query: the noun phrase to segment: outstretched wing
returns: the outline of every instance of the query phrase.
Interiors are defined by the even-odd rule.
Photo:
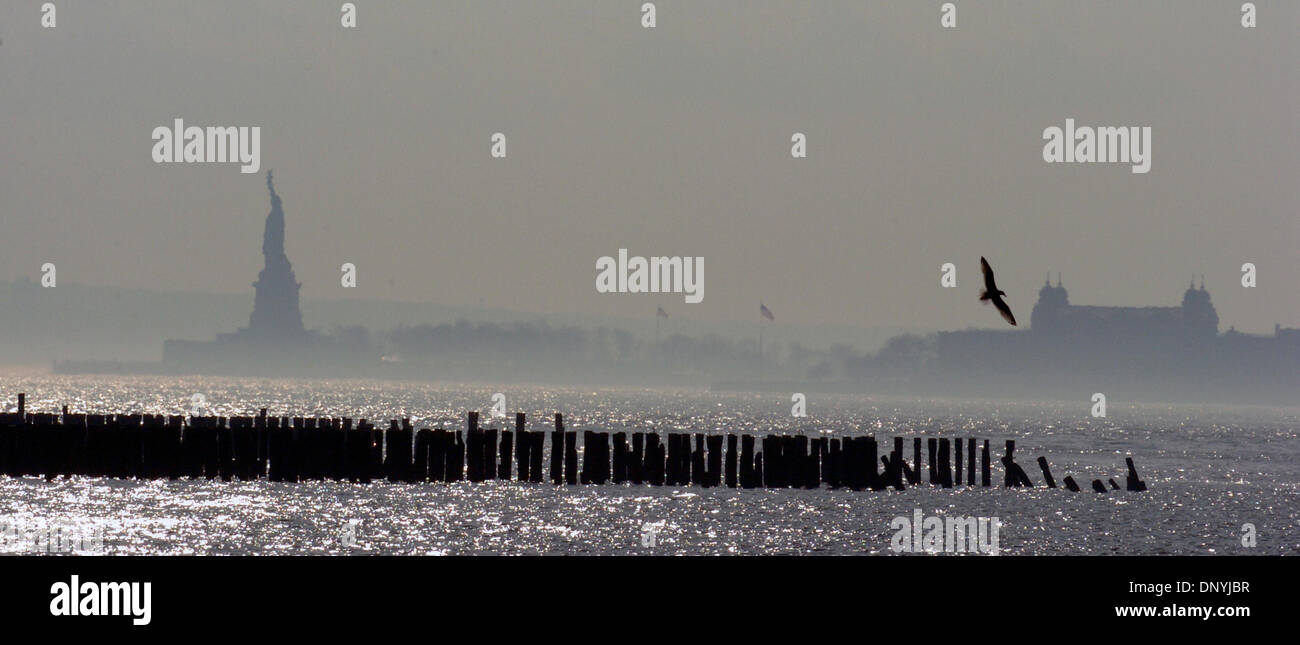
[[[1017,323],[1009,307],[1003,299],[995,296],[992,301],[1004,319],[1014,327]]]
[[[985,286],[989,293],[992,294],[997,292],[997,288],[995,283],[993,271],[984,257],[981,257],[981,267],[984,279]]]

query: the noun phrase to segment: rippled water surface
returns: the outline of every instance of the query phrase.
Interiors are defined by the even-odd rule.
[[[860,434],[988,438],[998,454],[1003,439],[1017,440],[1017,459],[1037,484],[1043,480],[1034,460],[1046,456],[1058,481],[1070,474],[1085,487],[1094,478],[1124,480],[1124,457],[1132,455],[1150,490],[1142,494],[967,488],[871,492],[839,490],[744,490],[610,485],[564,487],[506,482],[408,485],[264,482],[0,479],[0,552],[32,553],[48,547],[41,530],[57,526],[87,535],[102,532],[102,551],[112,554],[850,554],[891,553],[892,518],[911,515],[998,517],[1000,551],[1015,554],[1300,554],[1300,408],[1129,405],[1111,399],[1107,418],[1093,419],[1088,401],[1039,403],[875,398],[867,396],[809,396],[807,418],[791,418],[789,395],[422,384],[399,382],[134,377],[72,377],[13,373],[0,376],[0,404],[14,410],[17,392],[28,392],[28,410],[186,414],[200,393],[214,414],[313,415],[379,419],[410,417],[417,427],[461,427],[466,409],[488,410],[494,391],[505,394],[508,410],[528,412],[530,429],[543,429],[555,412],[563,412],[570,430]],[[1242,546],[1244,524],[1254,525],[1257,547]],[[994,481],[1002,481],[995,455]],[[642,546],[653,531],[655,546]]]

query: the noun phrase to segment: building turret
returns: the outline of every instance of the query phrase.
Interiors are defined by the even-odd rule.
[[[1184,294],[1182,304],[1182,314],[1184,326],[1187,333],[1194,336],[1207,337],[1215,337],[1218,332],[1218,318],[1217,313],[1204,286],[1204,280],[1203,275],[1200,288],[1196,289],[1193,281]]]
[[[1044,284],[1040,289],[1038,301],[1031,312],[1030,328],[1034,330],[1048,330],[1058,327],[1062,315],[1069,306],[1067,291],[1061,285],[1059,272],[1057,285],[1053,287],[1050,282],[1050,271]]]

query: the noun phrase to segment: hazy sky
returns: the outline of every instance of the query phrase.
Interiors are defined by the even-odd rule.
[[[55,262],[60,282],[248,294],[261,264],[261,229],[269,207],[263,174],[241,174],[235,164],[153,164],[151,131],[180,117],[190,125],[261,125],[261,168],[273,168],[286,211],[288,250],[306,298],[373,298],[627,316],[652,315],[656,306],[699,320],[755,320],[760,299],[784,322],[937,328],[1001,327],[997,313],[976,303],[979,255],[990,258],[1013,308],[1025,324],[1046,270],[1061,271],[1075,304],[1177,304],[1191,274],[1204,274],[1224,328],[1271,332],[1274,322],[1300,327],[1300,125],[1300,3],[1259,1],[1258,28],[1242,29],[1238,2],[958,2],[958,28],[939,27],[939,0],[882,2],[658,1],[658,27],[640,27],[640,0],[386,2],[358,0],[358,28],[340,28],[339,2],[138,2],[57,0],[57,28],[41,29],[38,0],[0,5],[0,279],[39,278],[42,263]],[[687,306],[680,295],[597,294],[595,261],[623,247],[637,255],[704,256],[705,301]],[[1133,175],[1127,164],[1045,164],[1042,131],[1069,117],[1081,125],[1152,126],[1151,172]],[[490,159],[490,136],[499,130],[508,137],[508,159]],[[341,288],[339,266],[346,261],[358,266],[358,289]],[[939,267],[956,263],[959,288],[941,289]],[[808,135],[808,159],[790,158],[793,132]],[[1258,265],[1258,289],[1239,285],[1244,261]]]

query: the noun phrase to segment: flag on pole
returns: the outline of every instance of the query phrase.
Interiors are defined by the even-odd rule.
[[[668,318],[669,316],[667,312],[661,307],[657,308],[656,316],[660,318]]]
[[[761,316],[771,321],[774,321],[774,316],[770,310],[762,303],[760,303],[760,312]]]

